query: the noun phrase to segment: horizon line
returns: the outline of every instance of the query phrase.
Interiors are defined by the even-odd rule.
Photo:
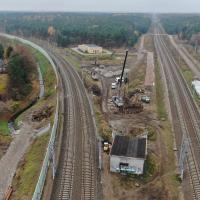
[[[97,11],[99,10],[93,11],[81,11],[71,10],[73,11],[67,10],[1,10],[0,8],[0,12],[12,12],[23,13],[21,12],[30,13],[100,13],[105,14],[103,13],[118,14],[200,14],[200,12],[196,12],[184,11],[186,12],[179,11],[173,12],[175,11],[165,11],[161,12],[145,11]]]

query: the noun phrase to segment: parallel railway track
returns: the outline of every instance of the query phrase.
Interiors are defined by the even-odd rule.
[[[200,124],[199,126],[200,119],[200,115],[198,107],[194,101],[191,93],[188,87],[186,82],[183,77],[177,64],[167,46],[165,40],[164,36],[157,34],[154,39],[156,50],[162,64],[165,75],[167,81],[170,100],[170,104],[172,113],[172,117],[174,124],[174,129],[176,133],[176,140],[178,149],[180,150],[181,143],[183,136],[187,138],[189,142],[188,145],[188,152],[186,160],[187,160],[187,168],[190,179],[190,183],[192,191],[192,197],[196,200],[200,199],[200,160],[199,156],[200,150]],[[157,33],[161,32],[160,29],[157,29]]]
[[[50,53],[60,71],[60,76],[61,74],[64,90],[64,120],[65,122],[63,132],[63,139],[61,148],[61,153],[56,178],[54,184],[52,196],[52,200],[56,199],[65,200],[96,200],[98,191],[98,172],[97,165],[98,167],[97,152],[98,154],[97,146],[98,148],[95,132],[95,128],[92,117],[89,103],[85,89],[78,75],[66,60],[61,56],[54,53]]]

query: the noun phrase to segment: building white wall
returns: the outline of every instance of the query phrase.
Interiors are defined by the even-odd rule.
[[[200,81],[199,80],[196,80],[192,81],[192,86],[194,89],[199,98],[200,98]]]
[[[95,46],[97,47],[91,47],[87,45],[83,44],[84,45],[79,45],[78,48],[79,49],[84,52],[86,52],[90,54],[99,54],[103,52],[103,48],[101,47]]]
[[[138,174],[143,174],[144,161],[146,160],[142,159],[135,158],[123,157],[110,155],[110,171],[113,172],[117,172],[117,170],[115,169],[119,168],[119,164],[122,163],[128,163],[130,167],[135,167],[141,170],[140,171]]]

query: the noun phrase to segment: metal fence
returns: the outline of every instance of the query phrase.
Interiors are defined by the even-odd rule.
[[[50,140],[47,149],[45,157],[38,181],[33,195],[32,200],[37,200],[41,199],[42,194],[47,173],[49,166],[50,160],[52,156],[52,151],[54,150],[54,146],[56,135],[57,128],[58,124],[58,105],[57,107],[54,119],[54,123],[52,128]],[[57,106],[58,104],[58,97],[57,99]]]
[[[54,123],[51,132],[50,140],[49,142],[46,153],[41,170],[37,184],[33,195],[32,200],[40,200],[42,195],[43,190],[49,166],[51,157],[52,157],[52,153],[54,146],[56,135],[58,124],[58,116],[59,104],[58,93],[57,95],[57,99],[56,110],[54,119]],[[55,65],[53,61],[46,51],[44,49],[37,45],[32,42],[29,41],[18,37],[6,34],[0,33],[0,35],[6,37],[10,39],[16,40],[28,45],[34,48],[44,55],[48,60],[52,66],[56,75],[57,82],[56,89],[58,85],[58,73]]]

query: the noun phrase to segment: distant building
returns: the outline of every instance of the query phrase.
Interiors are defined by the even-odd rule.
[[[79,45],[78,48],[80,50],[85,53],[94,54],[101,54],[103,52],[103,48],[99,46],[92,44],[81,44],[83,45]]]
[[[144,163],[146,159],[147,153],[147,137],[137,138],[130,138],[127,136],[121,136],[117,135],[114,140],[113,143],[110,155],[110,171],[113,172],[118,172],[136,174],[143,174],[144,167]]]

